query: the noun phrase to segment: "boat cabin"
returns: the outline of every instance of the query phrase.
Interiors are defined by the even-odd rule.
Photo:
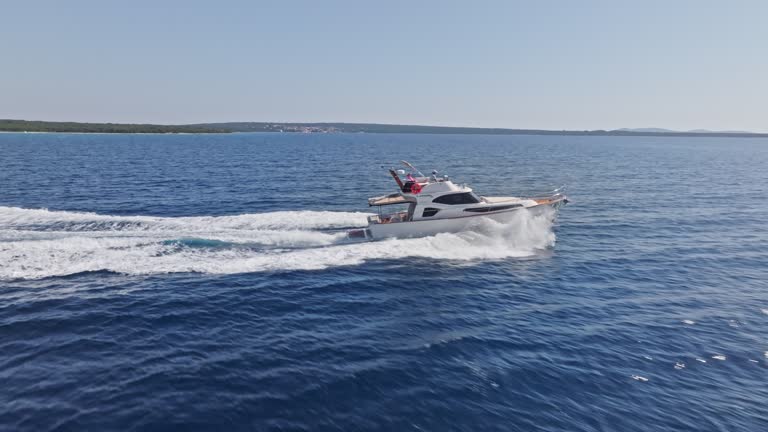
[[[396,172],[390,169],[390,173],[396,181],[400,190],[392,194],[368,199],[369,206],[379,207],[379,215],[370,217],[368,222],[381,224],[473,216],[490,211],[502,210],[501,206],[495,206],[483,197],[479,196],[470,188],[465,185],[458,185],[449,180],[447,176],[438,177],[434,171],[432,177],[408,175],[404,182]],[[380,208],[394,205],[406,206],[406,209],[384,214]],[[503,207],[507,209],[523,206],[519,203],[507,202]]]

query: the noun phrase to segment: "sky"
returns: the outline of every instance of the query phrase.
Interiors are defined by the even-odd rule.
[[[573,130],[657,127],[681,130],[694,129],[768,131],[768,0],[524,1],[290,1],[215,1],[69,1],[0,0],[0,118],[59,121],[178,123],[241,121],[299,122],[354,122]]]

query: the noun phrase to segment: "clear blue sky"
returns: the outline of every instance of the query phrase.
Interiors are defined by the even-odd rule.
[[[768,0],[678,1],[375,1],[41,1],[3,1],[0,8],[0,118],[89,121],[176,123],[231,121],[337,121],[553,129],[603,129],[639,127],[768,131]]]

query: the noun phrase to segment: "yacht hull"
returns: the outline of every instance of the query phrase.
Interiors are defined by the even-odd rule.
[[[364,236],[369,239],[376,240],[391,238],[408,238],[429,236],[441,233],[452,233],[464,231],[470,231],[485,219],[490,219],[502,223],[508,221],[513,213],[525,211],[535,214],[541,214],[548,211],[552,211],[552,217],[556,217],[556,210],[568,201],[563,199],[529,207],[453,218],[421,220],[393,223],[380,223],[370,224],[364,232]]]

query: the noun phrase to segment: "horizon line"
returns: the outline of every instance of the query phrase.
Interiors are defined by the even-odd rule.
[[[304,125],[359,125],[428,128],[465,129],[511,131],[571,132],[611,132],[665,134],[734,134],[767,135],[768,131],[760,132],[745,130],[713,130],[702,128],[679,130],[653,126],[645,127],[624,127],[612,129],[608,128],[598,129],[548,129],[534,128],[486,126],[466,126],[399,123],[355,122],[343,121],[255,121],[251,120],[243,121],[222,121],[169,123],[161,122],[152,123],[146,122],[80,121],[58,120],[34,120],[7,118],[0,118],[2,122],[53,123],[61,123],[103,125],[137,125],[172,127],[179,127],[238,124]]]

